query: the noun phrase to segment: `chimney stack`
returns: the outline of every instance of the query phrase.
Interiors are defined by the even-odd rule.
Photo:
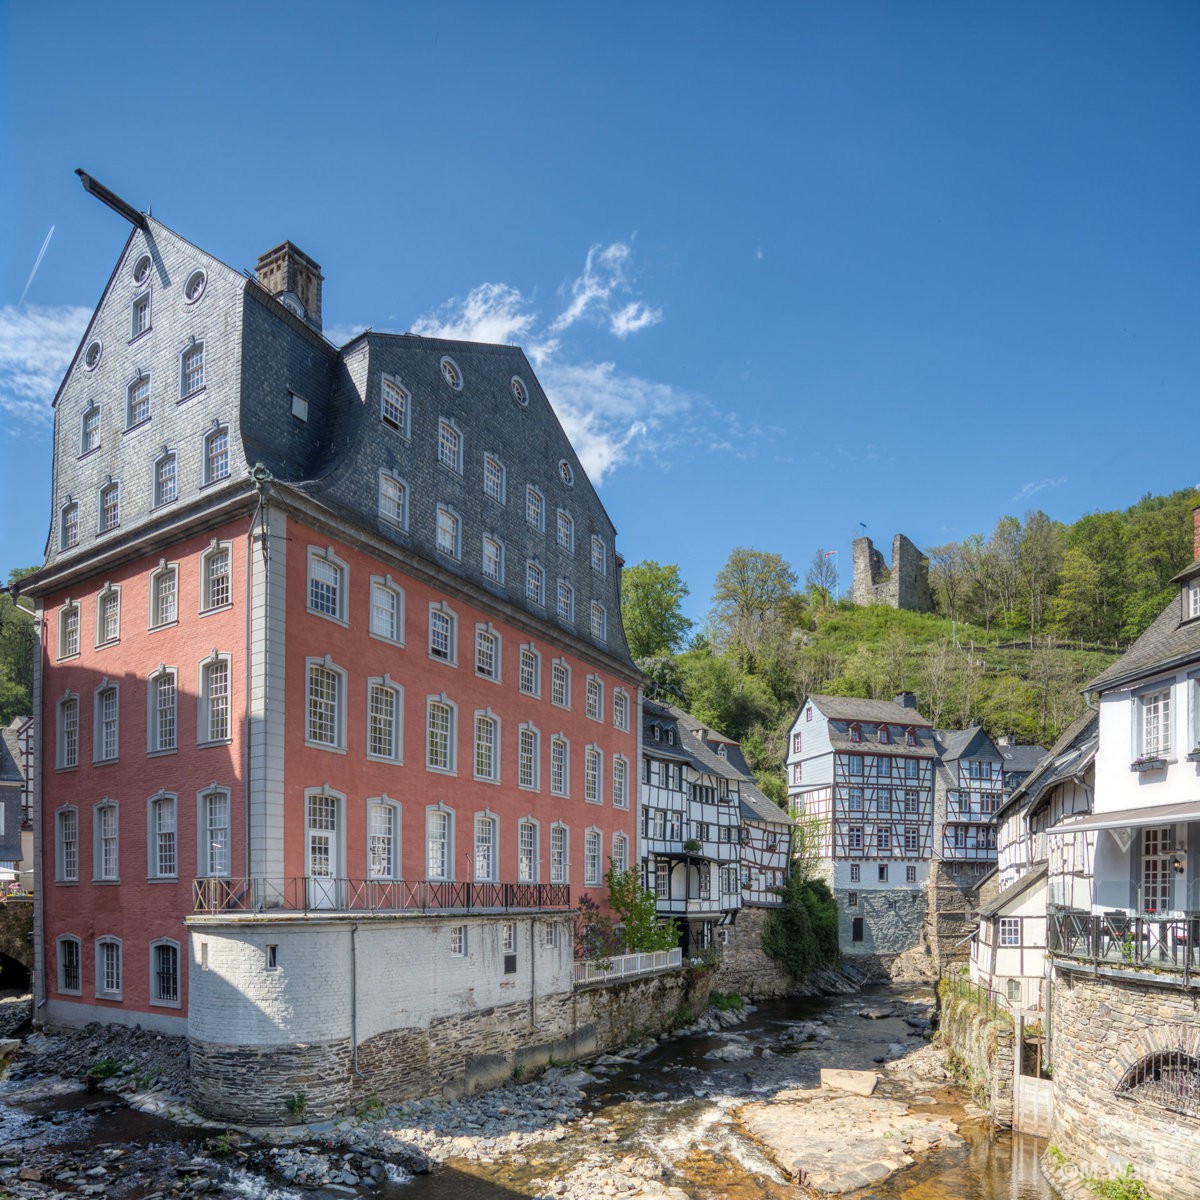
[[[323,278],[319,265],[290,242],[285,242],[261,255],[256,263],[256,276],[259,284],[303,319],[319,333],[322,329],[322,288]]]
[[[894,703],[902,707],[912,709],[916,709],[916,698],[914,693],[906,691],[898,694],[894,697]]]

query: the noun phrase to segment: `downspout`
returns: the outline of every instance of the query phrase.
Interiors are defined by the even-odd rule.
[[[536,916],[530,915],[530,928],[531,944],[530,948],[531,978],[529,1006],[530,1006],[529,1021],[531,1031],[538,1031],[536,1020],[536,954],[537,950],[536,933]]]
[[[357,1012],[357,964],[356,937],[358,929],[358,922],[354,921],[351,925],[351,1025],[352,1057],[352,1072],[359,1078],[365,1080],[365,1076],[359,1068],[358,1059]]]

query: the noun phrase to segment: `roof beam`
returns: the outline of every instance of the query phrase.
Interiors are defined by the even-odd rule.
[[[145,230],[147,226],[146,216],[120,197],[93,178],[82,169],[76,169],[76,173],[80,178],[85,191],[99,200],[139,229]]]

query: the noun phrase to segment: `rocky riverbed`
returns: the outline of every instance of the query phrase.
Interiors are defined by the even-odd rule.
[[[431,1099],[373,1110],[355,1119],[268,1131],[237,1131],[200,1122],[183,1099],[187,1046],[140,1030],[116,1032],[92,1028],[52,1037],[33,1035],[0,1089],[0,1184],[12,1197],[105,1196],[126,1200],[229,1196],[268,1200],[370,1196],[386,1200],[490,1200],[518,1196],[563,1200],[685,1200],[691,1196],[731,1200],[795,1200],[800,1174],[814,1184],[832,1149],[845,1179],[880,1180],[882,1169],[916,1172],[961,1147],[957,1124],[979,1117],[953,1092],[939,1052],[926,1043],[933,998],[927,990],[890,990],[863,997],[772,1003],[756,1011],[710,1012],[695,1026],[577,1066],[550,1069],[538,1078],[454,1102]],[[879,1069],[880,1079],[870,1098],[817,1089],[821,1068]],[[866,1102],[877,1137],[856,1153],[845,1131],[860,1127]],[[91,1074],[96,1092],[86,1092],[79,1078]],[[96,1080],[97,1062],[113,1073]]]

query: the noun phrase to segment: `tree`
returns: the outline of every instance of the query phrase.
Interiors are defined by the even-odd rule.
[[[1060,578],[1057,594],[1049,606],[1049,613],[1055,628],[1070,638],[1091,641],[1110,631],[1106,627],[1101,568],[1082,550],[1072,546],[1063,556]]]
[[[0,595],[0,724],[6,725],[15,717],[31,713],[35,639],[33,616],[27,608],[13,600],[11,594]],[[7,581],[10,587],[31,572],[34,568],[11,570]]]
[[[657,916],[655,895],[641,885],[640,877],[637,869],[619,870],[611,861],[606,876],[610,905],[619,918],[626,947],[630,953],[649,952],[673,949],[679,944],[679,930],[673,917],[661,924]]]
[[[954,620],[961,619],[959,608],[970,585],[963,559],[961,546],[954,542],[931,548],[928,553],[931,564],[930,575],[931,586],[938,609]]]
[[[744,666],[752,666],[754,655],[772,625],[783,625],[778,613],[785,601],[793,595],[797,581],[796,574],[781,556],[738,546],[731,554],[715,580],[712,620],[721,644],[732,649]]]
[[[1026,514],[1019,558],[1021,581],[1028,614],[1031,634],[1037,634],[1043,622],[1048,599],[1054,591],[1062,561],[1062,527],[1039,510]]]
[[[822,608],[828,608],[833,604],[838,586],[838,580],[835,553],[818,548],[815,553],[805,578],[806,587],[814,602]]]
[[[645,560],[623,570],[621,581],[621,605],[624,628],[631,655],[636,659],[666,655],[679,650],[693,623],[682,614],[682,601],[690,593],[675,564],[660,564],[652,560]]]

